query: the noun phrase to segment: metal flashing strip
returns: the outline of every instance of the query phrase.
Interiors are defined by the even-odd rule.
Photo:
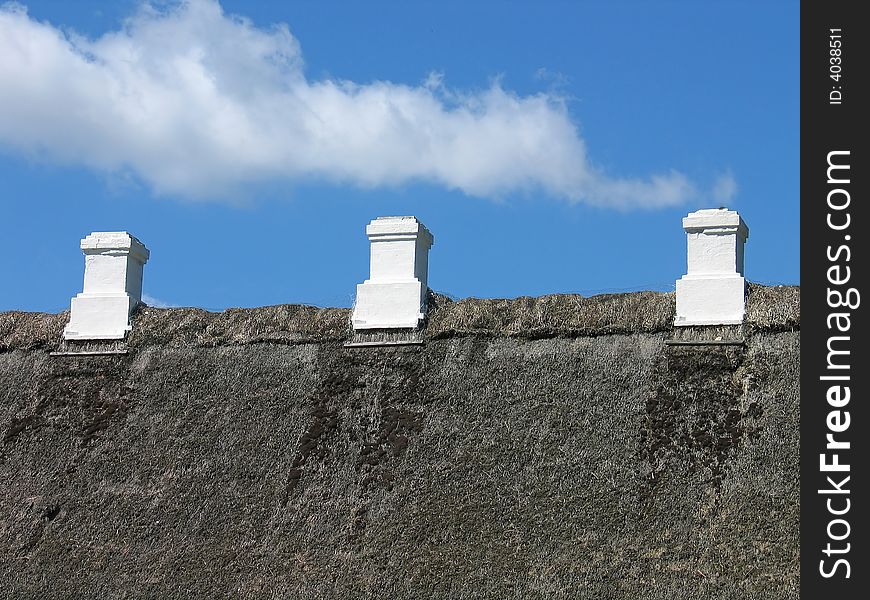
[[[402,346],[421,346],[425,345],[423,330],[419,328],[413,329],[406,329],[384,329],[358,330],[354,331],[352,338],[344,344],[344,347],[352,348],[357,347]]]
[[[732,346],[745,345],[745,339],[738,339],[736,340],[665,340],[665,344],[669,346],[704,346],[719,345]]]
[[[129,353],[129,348],[124,340],[84,340],[76,341],[64,340],[57,350],[49,353],[52,356],[99,356],[124,355]]]
[[[344,344],[344,348],[367,347],[405,346],[424,346],[425,342],[421,340],[415,340],[399,341],[393,340],[395,341],[371,341],[349,342]]]
[[[50,352],[50,356],[90,356],[113,355],[123,355],[128,354],[128,349],[107,349],[105,350],[92,350],[70,351],[60,351]]]

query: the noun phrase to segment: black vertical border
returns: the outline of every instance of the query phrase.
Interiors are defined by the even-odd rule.
[[[800,47],[801,99],[801,337],[801,598],[840,600],[865,597],[870,589],[870,562],[867,550],[870,540],[867,530],[868,494],[859,490],[868,488],[867,454],[870,436],[868,403],[870,399],[870,345],[866,314],[870,307],[870,292],[866,285],[870,262],[867,255],[868,215],[867,181],[870,175],[867,153],[867,128],[861,120],[870,120],[870,105],[866,91],[866,80],[870,75],[870,63],[867,59],[867,39],[870,34],[870,24],[858,14],[863,3],[814,0],[801,3]],[[849,335],[851,401],[841,409],[850,411],[850,428],[836,437],[851,442],[851,449],[839,452],[840,462],[851,465],[848,474],[820,472],[820,454],[826,452],[827,416],[832,408],[825,397],[830,383],[819,379],[827,371],[828,339],[830,335]],[[850,226],[848,231],[835,231],[827,226],[829,190],[842,186],[827,183],[828,152],[848,149],[851,178],[848,185]],[[828,247],[834,251],[844,243],[850,247],[852,260],[838,262],[851,268],[851,279],[839,289],[856,288],[861,294],[861,303],[856,309],[830,308],[827,300],[828,280]],[[818,490],[830,487],[825,478],[830,475],[839,482],[844,474],[849,476],[850,511],[841,517],[850,523],[849,537],[839,542],[828,539],[827,526],[836,517],[828,512],[826,500],[833,497],[834,509],[843,507],[845,495],[821,495]],[[839,81],[831,78],[830,29],[841,29],[841,76]],[[852,329],[846,334],[828,330],[828,313],[850,311]],[[843,564],[830,579],[820,575],[820,560],[831,566],[838,557],[847,559],[852,570],[847,580]],[[830,540],[833,548],[850,543],[849,553],[827,557],[823,551]],[[831,91],[842,91],[842,104],[831,104]],[[845,528],[841,523],[834,526],[834,535],[841,535]],[[834,216],[842,220],[842,211]]]

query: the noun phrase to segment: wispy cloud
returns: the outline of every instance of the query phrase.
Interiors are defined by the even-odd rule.
[[[177,305],[169,303],[144,293],[143,292],[141,299],[147,306],[155,308],[173,308],[177,307]]]
[[[226,197],[253,183],[317,178],[367,187],[396,185],[415,180],[428,181],[478,197],[499,197],[519,191],[539,191],[568,200],[624,209],[682,204],[699,194],[688,178],[674,171],[639,179],[611,177],[589,161],[585,145],[561,98],[551,92],[520,96],[497,83],[473,92],[449,89],[437,73],[415,86],[380,81],[364,84],[334,79],[307,79],[300,46],[285,24],[262,30],[244,18],[225,14],[215,0],[190,0],[161,9],[146,4],[119,29],[92,40],[33,19],[21,5],[4,5],[0,15],[0,145],[49,160],[84,165],[105,172],[132,171],[158,193],[196,198]]]
[[[713,186],[711,193],[713,199],[720,204],[724,205],[728,203],[736,196],[738,189],[737,183],[732,172],[729,171],[718,177]]]

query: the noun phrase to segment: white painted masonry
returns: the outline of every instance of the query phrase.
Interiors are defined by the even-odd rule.
[[[428,276],[428,252],[435,240],[429,230],[413,216],[379,217],[368,224],[366,233],[370,241],[370,278],[358,285],[352,320],[354,330],[368,329],[416,328],[425,316]]]
[[[70,321],[64,331],[64,339],[71,340],[123,339],[131,327],[129,317],[141,300],[143,268],[150,254],[147,248],[136,238],[126,232],[94,232],[81,240],[80,246],[85,256],[85,270],[83,292],[72,299]]]
[[[690,214],[681,221],[688,237],[688,273],[676,282],[676,326],[739,324],[743,322],[745,310],[744,245],[749,235],[749,229],[738,213],[724,208],[699,210]]]

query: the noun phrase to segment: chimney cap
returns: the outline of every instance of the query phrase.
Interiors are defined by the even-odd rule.
[[[141,241],[134,236],[125,231],[117,231],[115,232],[93,232],[81,240],[80,245],[81,250],[86,254],[97,254],[106,251],[125,251],[144,262],[148,260],[150,252]]]
[[[383,217],[378,217],[370,222],[366,228],[366,234],[373,242],[376,239],[395,239],[408,237],[408,239],[419,237],[429,240],[430,245],[434,242],[434,238],[429,230],[414,216],[385,216]]]
[[[690,213],[682,219],[683,228],[687,231],[708,230],[725,230],[721,233],[736,232],[742,232],[744,238],[749,238],[749,229],[745,222],[737,211],[730,210],[726,208],[718,208],[714,209],[703,209]]]

